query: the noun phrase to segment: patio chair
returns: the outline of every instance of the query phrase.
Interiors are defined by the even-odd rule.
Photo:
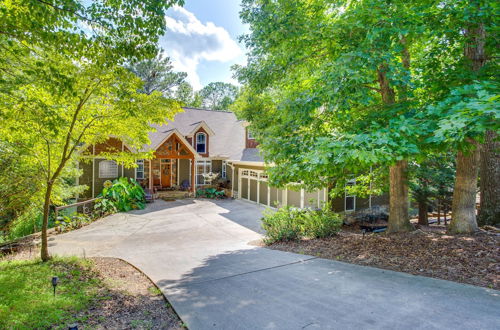
[[[188,191],[190,189],[190,185],[189,180],[183,180],[179,188],[180,188],[180,190],[184,191]]]
[[[147,203],[154,202],[155,198],[155,194],[153,189],[146,188],[145,190],[144,188],[145,194],[145,199]]]

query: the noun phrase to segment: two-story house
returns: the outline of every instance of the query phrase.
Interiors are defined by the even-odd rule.
[[[289,188],[279,189],[268,185],[263,159],[259,155],[258,144],[247,129],[247,123],[238,119],[233,112],[190,108],[184,108],[184,111],[177,114],[172,121],[167,121],[162,125],[153,125],[156,131],[149,134],[151,144],[143,146],[143,150],[153,150],[155,158],[148,160],[137,160],[137,168],[127,168],[113,161],[98,157],[100,153],[120,150],[131,151],[124,143],[115,138],[111,138],[105,143],[91,147],[92,162],[79,164],[84,172],[78,184],[85,184],[90,187],[85,197],[95,197],[102,191],[104,182],[122,176],[134,178],[144,187],[162,189],[172,189],[183,186],[193,190],[208,183],[203,175],[210,172],[219,174],[219,178],[227,180],[232,197],[270,206],[292,205],[298,207],[318,207],[329,198],[326,188],[309,193],[303,189],[295,189],[291,184]],[[347,195],[343,198],[337,198],[332,201],[336,211],[352,211],[367,207],[374,203],[380,204],[386,202],[378,197],[362,199]]]

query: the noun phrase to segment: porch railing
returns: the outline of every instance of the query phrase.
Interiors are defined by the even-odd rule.
[[[57,220],[59,215],[59,211],[70,208],[75,208],[76,206],[77,213],[79,208],[80,208],[81,212],[79,213],[87,214],[91,214],[94,210],[95,202],[99,199],[97,198],[93,198],[91,199],[62,206],[58,206],[54,208],[54,219]]]

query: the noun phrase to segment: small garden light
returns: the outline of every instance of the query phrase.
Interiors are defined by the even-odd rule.
[[[56,276],[52,277],[52,282],[51,280],[53,288],[54,296],[55,298],[56,291],[56,287],[58,283],[58,278],[59,277]]]

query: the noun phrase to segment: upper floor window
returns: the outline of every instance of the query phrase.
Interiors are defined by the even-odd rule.
[[[196,134],[196,151],[199,153],[206,153],[206,134],[201,132]]]
[[[104,160],[99,162],[99,178],[114,178],[118,177],[118,166],[116,162],[111,160]]]
[[[250,130],[247,128],[247,139],[254,139],[254,137]]]
[[[144,179],[144,160],[137,160],[136,165],[137,163],[136,174],[136,179]]]

